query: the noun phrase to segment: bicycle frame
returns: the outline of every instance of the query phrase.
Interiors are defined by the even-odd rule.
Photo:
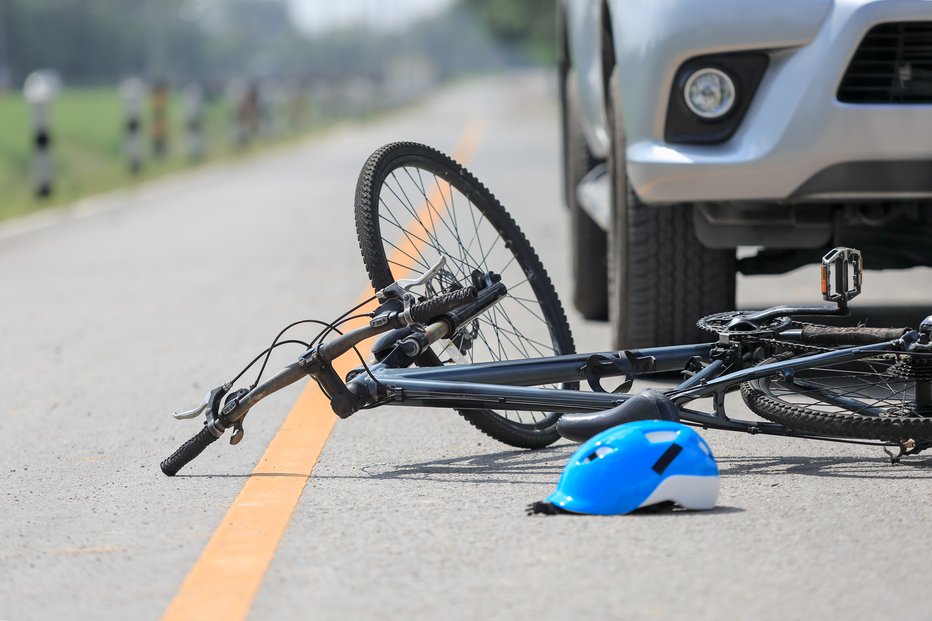
[[[397,340],[394,334],[383,335],[396,344],[389,348],[379,347],[379,362],[359,367],[341,379],[331,363],[364,340],[403,326],[402,315],[415,312],[414,308],[377,316],[367,325],[310,348],[298,359],[258,386],[229,393],[230,383],[211,390],[200,407],[175,415],[177,419],[206,415],[204,428],[160,464],[163,472],[170,477],[233,427],[232,445],[242,439],[242,421],[254,405],[271,394],[307,376],[315,379],[330,399],[331,409],[343,419],[360,410],[385,405],[400,405],[449,408],[463,411],[478,410],[538,411],[557,414],[596,413],[592,419],[576,420],[577,430],[563,429],[564,437],[587,437],[588,432],[647,417],[668,417],[705,428],[898,447],[900,456],[888,452],[892,460],[930,448],[928,443],[848,440],[828,432],[798,431],[780,423],[729,418],[725,410],[725,395],[744,383],[782,374],[787,382],[796,383],[811,399],[872,415],[884,415],[883,410],[797,377],[796,372],[827,365],[847,363],[887,353],[928,352],[932,318],[927,318],[919,328],[891,340],[758,363],[743,357],[760,343],[733,341],[723,335],[721,342],[579,354],[486,363],[412,367],[412,363],[441,364],[435,355],[427,356],[430,345],[456,332],[448,319],[439,318],[418,330],[404,328],[405,337]],[[626,393],[636,378],[652,373],[692,371],[692,376],[660,394]],[[932,381],[916,381],[916,400],[925,406],[932,406]],[[606,392],[599,383],[600,377],[626,377],[619,392]],[[711,412],[686,407],[692,402],[706,397],[712,400]],[[570,389],[583,379],[594,389],[590,392]],[[479,302],[483,295],[468,291],[478,304],[495,302]],[[645,398],[656,410],[644,412]],[[641,404],[625,402],[643,395]],[[563,384],[563,389],[538,386]]]
[[[777,307],[750,313],[724,313],[704,318],[706,328],[720,335],[717,342],[444,366],[430,346],[449,338],[462,353],[468,350],[468,338],[457,344],[458,331],[506,296],[507,288],[494,274],[473,274],[473,286],[452,289],[425,301],[417,301],[407,288],[425,282],[443,266],[445,258],[418,280],[397,281],[379,293],[382,304],[372,315],[369,324],[316,345],[264,383],[230,393],[231,383],[212,389],[199,407],[175,415],[177,419],[206,415],[204,428],[161,464],[162,471],[170,477],[229,429],[235,429],[230,443],[237,444],[243,435],[242,421],[253,406],[270,394],[309,375],[322,387],[335,414],[344,419],[361,409],[390,405],[450,408],[462,411],[523,411],[588,415],[564,418],[555,428],[566,438],[581,440],[617,424],[645,418],[669,418],[706,428],[898,447],[900,456],[932,448],[928,440],[872,441],[849,439],[827,428],[802,423],[803,432],[788,426],[798,421],[773,415],[774,422],[728,417],[724,396],[746,383],[778,376],[796,392],[825,405],[855,412],[863,418],[886,416],[890,412],[877,402],[859,402],[857,393],[836,391],[836,386],[814,382],[796,372],[848,363],[887,353],[932,353],[932,315],[915,330],[862,328],[855,336],[843,328],[808,332],[806,327],[777,330],[795,316],[845,316],[848,301],[860,291],[861,253],[841,247],[823,258],[822,281],[823,298],[836,303],[835,307]],[[790,345],[810,341],[815,335],[870,343],[789,357],[775,357],[767,341]],[[372,337],[380,337],[371,350],[378,362],[362,365],[343,378],[335,370],[332,362]],[[651,374],[689,371],[685,381],[658,393],[627,393],[635,379]],[[932,410],[932,380],[924,372],[915,376],[915,402],[922,417]],[[617,392],[605,392],[599,380],[606,377],[625,377]],[[692,408],[691,402],[711,398],[711,412]],[[575,390],[584,379],[593,391]],[[547,427],[556,422],[553,418],[538,422]],[[772,359],[759,364],[761,351]],[[779,334],[782,340],[761,336]]]
[[[708,360],[714,344],[701,344],[570,355],[512,361],[419,368],[389,368],[378,363],[370,368],[371,374],[359,373],[348,384],[360,384],[375,400],[371,405],[394,405],[467,409],[503,409],[519,411],[542,411],[558,413],[603,411],[620,405],[637,393],[588,392],[534,387],[543,384],[556,384],[591,379],[586,371],[593,356],[611,358],[614,365],[600,373],[601,377],[636,377],[638,362],[643,362],[641,374],[683,371],[690,359],[698,356],[708,364],[700,371],[675,387],[664,391],[677,407],[682,421],[709,428],[810,438],[830,438],[820,434],[795,432],[778,423],[734,419],[725,414],[724,395],[744,382],[780,373],[790,373],[830,363],[843,363],[886,353],[906,351],[918,338],[918,333],[911,332],[898,339],[885,342],[817,353],[724,373],[724,363]],[[689,402],[712,397],[714,410],[710,413],[685,407]]]

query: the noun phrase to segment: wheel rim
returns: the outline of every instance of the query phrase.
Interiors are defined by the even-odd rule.
[[[539,300],[545,296],[530,249],[506,241],[503,237],[501,216],[482,203],[483,197],[465,195],[458,179],[432,167],[430,161],[409,157],[392,164],[379,185],[378,208],[378,232],[390,273],[386,282],[424,272],[444,255],[447,264],[426,288],[431,296],[471,284],[473,270],[498,273],[509,290],[507,296],[451,339],[442,341],[432,348],[442,363],[469,363],[534,358],[567,353],[551,327],[554,323],[549,311]],[[553,425],[560,414],[540,412],[496,410],[495,414],[517,425],[530,429],[544,429]]]

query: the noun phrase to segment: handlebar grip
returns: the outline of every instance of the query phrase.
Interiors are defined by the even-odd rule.
[[[213,435],[207,426],[205,425],[198,434],[188,440],[169,457],[161,462],[160,466],[163,473],[168,476],[173,476],[183,467],[198,456],[206,447],[218,439],[217,437]]]
[[[421,303],[412,306],[410,311],[412,319],[417,323],[426,324],[431,320],[466,304],[476,301],[478,293],[475,287],[470,286],[465,288],[446,293]]]

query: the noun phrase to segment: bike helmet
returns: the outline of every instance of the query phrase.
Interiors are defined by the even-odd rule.
[[[600,433],[581,445],[566,465],[556,490],[545,502],[531,506],[531,513],[550,513],[564,511],[575,513],[608,515],[629,513],[640,508],[670,501],[688,509],[712,509],[715,505],[719,489],[719,481],[717,464],[706,442],[691,428],[677,422],[660,420],[645,420],[623,424]]]

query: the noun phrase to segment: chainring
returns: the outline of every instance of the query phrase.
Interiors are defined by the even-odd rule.
[[[734,322],[741,317],[749,314],[745,311],[727,311],[706,316],[700,319],[696,325],[702,330],[713,333],[732,341],[738,342],[748,339],[759,339],[773,337],[778,331],[793,327],[797,327],[803,325],[791,320],[787,317],[778,317],[758,325],[747,322]]]

